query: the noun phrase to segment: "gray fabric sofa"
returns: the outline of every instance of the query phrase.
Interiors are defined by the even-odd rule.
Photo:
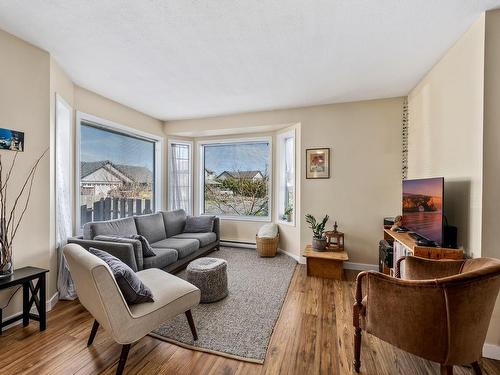
[[[122,219],[85,223],[83,231],[83,236],[75,237],[68,239],[68,243],[76,243],[87,249],[91,247],[105,251],[120,259],[128,265],[135,271],[152,268],[159,268],[169,272],[174,272],[184,267],[193,259],[219,249],[220,239],[220,226],[219,219],[215,218],[212,232],[198,233],[183,233],[187,216],[183,210],[175,210],[173,211],[163,211],[153,214],[137,216]],[[147,239],[157,256],[143,258],[141,241],[134,239],[124,238],[135,234],[142,235]]]

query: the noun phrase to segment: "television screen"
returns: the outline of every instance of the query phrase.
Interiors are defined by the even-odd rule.
[[[430,241],[436,242],[438,246],[442,245],[443,229],[443,202],[444,178],[430,178],[428,179],[403,180],[403,199],[402,203],[403,219],[403,226],[410,231],[414,232],[419,235]]]

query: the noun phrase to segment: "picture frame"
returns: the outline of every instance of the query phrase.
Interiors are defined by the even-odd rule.
[[[326,179],[330,178],[330,148],[311,148],[306,150],[306,179]]]
[[[0,150],[7,150],[20,152],[24,152],[24,132],[17,131],[9,129],[4,128],[0,128]]]

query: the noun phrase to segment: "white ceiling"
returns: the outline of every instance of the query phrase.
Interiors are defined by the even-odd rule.
[[[484,10],[500,6],[499,0],[206,0],[0,0],[0,28],[49,51],[78,85],[163,120],[200,117],[233,113],[398,96],[406,94]]]

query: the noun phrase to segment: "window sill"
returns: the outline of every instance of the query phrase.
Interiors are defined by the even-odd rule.
[[[282,220],[277,220],[277,223],[283,225],[289,226],[292,227],[296,227],[295,222],[290,222]]]
[[[224,216],[215,214],[201,214],[204,215],[213,215],[221,219],[221,220],[230,221],[238,221],[257,222],[270,222],[272,221],[270,217],[255,217],[235,216]]]

